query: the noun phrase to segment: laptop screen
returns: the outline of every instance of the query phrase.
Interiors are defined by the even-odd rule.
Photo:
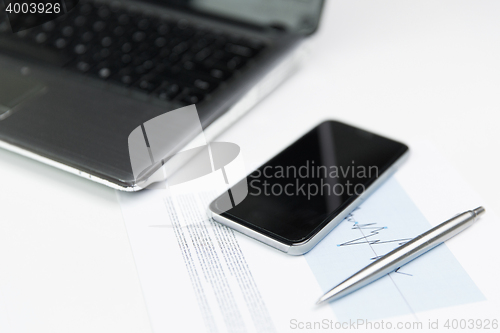
[[[271,26],[276,28],[303,34],[309,34],[315,31],[318,25],[323,3],[323,0],[173,0],[163,0],[170,4],[199,12],[220,16],[260,26]]]

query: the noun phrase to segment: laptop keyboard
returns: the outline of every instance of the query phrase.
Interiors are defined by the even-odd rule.
[[[81,1],[74,10],[62,17],[39,26],[13,34],[5,18],[0,18],[0,37],[8,38],[6,43],[0,42],[0,49],[15,43],[15,50],[37,56],[39,50],[47,51],[54,55],[58,64],[69,70],[131,89],[139,91],[164,101],[174,101],[185,105],[201,102],[225,81],[248,65],[249,60],[258,55],[266,47],[265,42],[236,35],[230,35],[202,27],[182,19],[157,18],[138,11],[126,10],[115,6]]]

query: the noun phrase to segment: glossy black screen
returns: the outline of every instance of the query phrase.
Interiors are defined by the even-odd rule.
[[[281,29],[301,34],[309,34],[316,30],[318,26],[324,0],[226,0],[152,0],[160,3],[162,2],[175,7],[186,9],[192,12],[199,12],[220,17],[228,18],[236,21],[245,22],[254,25],[266,27],[272,26]]]
[[[298,243],[311,237],[348,205],[409,149],[400,143],[359,129],[339,122],[327,121],[316,127],[246,178],[248,185],[248,195],[241,203],[221,215],[287,244]],[[217,205],[217,199],[212,205]]]

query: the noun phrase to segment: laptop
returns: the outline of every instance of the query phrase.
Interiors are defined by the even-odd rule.
[[[134,191],[142,189],[132,171],[128,143],[130,133],[149,120],[171,111],[194,104],[206,139],[212,140],[282,82],[294,69],[301,60],[304,41],[317,30],[323,5],[323,0],[178,0],[122,1],[62,0],[61,16],[40,24],[11,12],[7,18],[4,3],[0,4],[0,45],[0,147],[119,190]],[[180,132],[186,144],[193,138]],[[169,124],[174,129],[182,124]],[[20,12],[25,7],[16,6]]]

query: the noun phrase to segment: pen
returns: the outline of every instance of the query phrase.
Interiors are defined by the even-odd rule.
[[[395,270],[414,259],[423,254],[456,235],[470,226],[477,220],[477,217],[486,211],[482,206],[477,208],[463,213],[444,222],[422,234],[414,238],[403,245],[395,249],[353,275],[336,286],[326,293],[318,300],[317,304],[338,299],[356,290],[361,288]]]

